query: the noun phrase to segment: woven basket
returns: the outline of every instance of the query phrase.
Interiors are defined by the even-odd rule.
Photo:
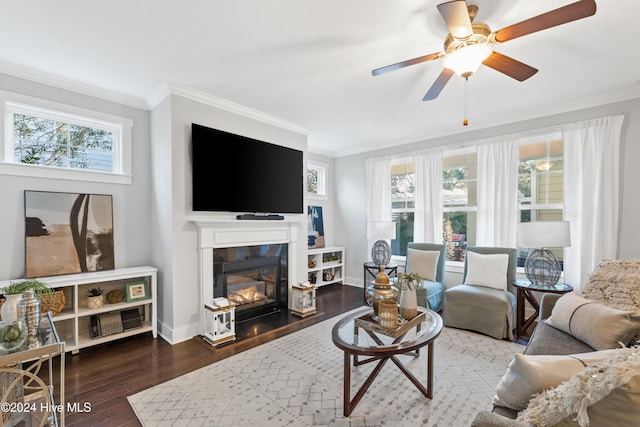
[[[23,381],[20,374],[18,374],[16,370],[22,369],[22,364],[6,366],[0,368],[0,391],[5,402],[12,404],[19,404],[24,401],[24,388]],[[15,425],[10,420],[13,414],[12,411],[7,411],[3,410],[1,415],[2,425]]]
[[[58,290],[51,293],[45,293],[41,295],[40,300],[40,304],[41,312],[45,313],[49,311],[54,315],[60,313],[64,308],[66,304],[66,298],[64,293],[62,290]]]

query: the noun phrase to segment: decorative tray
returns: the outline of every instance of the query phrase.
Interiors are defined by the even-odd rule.
[[[379,325],[376,321],[372,319],[373,312],[367,314],[363,316],[356,318],[354,322],[356,327],[382,334],[394,338],[394,339],[405,334],[413,327],[421,323],[426,318],[426,312],[422,311],[418,311],[418,315],[412,319],[408,321],[398,316],[398,325],[396,329],[388,329]]]

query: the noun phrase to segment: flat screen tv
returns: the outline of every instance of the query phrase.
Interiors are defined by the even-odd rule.
[[[199,125],[194,123],[192,127],[192,207],[194,211],[226,211],[238,213],[277,214],[292,213],[303,213],[303,194],[304,186],[303,155],[301,151]]]

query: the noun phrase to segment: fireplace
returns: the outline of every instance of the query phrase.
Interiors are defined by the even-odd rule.
[[[236,305],[236,322],[238,323],[272,313],[287,309],[288,283],[288,271],[287,267],[288,253],[287,244],[272,244],[231,248],[222,248],[214,249],[213,275],[213,297],[225,297]]]
[[[224,297],[236,305],[236,322],[238,323],[268,314],[277,312],[287,308],[287,278],[282,273],[282,259],[278,256],[265,257],[218,263],[214,263],[214,278],[213,293],[214,297]]]
[[[260,220],[252,221],[227,218],[211,219],[198,219],[193,221],[198,229],[198,245],[200,257],[199,292],[200,307],[199,312],[199,330],[201,335],[206,332],[206,313],[205,304],[212,304],[214,297],[214,290],[221,295],[225,282],[219,280],[224,263],[272,257],[280,257],[280,272],[273,274],[280,279],[276,289],[279,293],[279,310],[284,311],[288,310],[288,299],[290,283],[297,283],[306,277],[306,270],[302,270],[300,265],[306,265],[306,254],[301,260],[299,252],[306,253],[306,240],[299,244],[298,237],[304,235],[307,224],[307,216],[293,216],[279,221],[268,221]],[[247,316],[262,316],[258,312],[247,311]],[[235,268],[235,264],[229,264],[230,269]],[[273,306],[268,310],[274,310]]]

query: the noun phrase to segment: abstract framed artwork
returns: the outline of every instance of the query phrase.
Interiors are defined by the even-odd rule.
[[[34,191],[26,190],[25,195],[25,260],[27,278],[107,270],[114,270],[113,214],[112,195]]]
[[[322,207],[320,206],[308,206],[308,248],[325,248],[325,238]]]

